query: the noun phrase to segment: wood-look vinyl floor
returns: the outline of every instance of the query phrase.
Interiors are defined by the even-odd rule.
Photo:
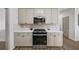
[[[5,50],[5,41],[0,41],[0,50]]]
[[[14,49],[15,50],[79,50],[79,42],[75,42],[71,40],[66,37],[62,38],[64,39],[63,42],[63,47],[48,47],[45,49],[34,49],[31,47],[25,47],[21,46],[23,47],[19,46]]]
[[[65,37],[64,36],[64,40],[63,43],[64,41],[63,48],[66,50],[79,50],[79,42],[76,42]]]
[[[20,46],[17,47],[13,50],[79,50],[79,42],[75,42],[65,37],[64,38],[63,43],[64,41],[63,46],[64,47],[48,47],[45,49],[33,49],[32,47],[28,47]],[[5,50],[5,43],[6,42],[2,41],[0,43],[0,50]]]
[[[13,50],[65,50],[63,48],[59,47],[49,47],[40,49],[38,48],[39,49],[34,49],[31,47],[19,46],[18,46]]]

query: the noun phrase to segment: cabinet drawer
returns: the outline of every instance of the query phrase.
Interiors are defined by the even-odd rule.
[[[32,37],[32,33],[26,32],[28,33],[14,33],[14,37],[21,38],[27,38]]]
[[[20,38],[25,36],[24,33],[14,33],[14,37]]]
[[[47,37],[52,38],[58,36],[53,32],[51,32],[47,34]]]

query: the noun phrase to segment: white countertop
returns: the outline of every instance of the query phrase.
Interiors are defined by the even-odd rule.
[[[27,31],[13,31],[16,32],[34,32],[30,30],[25,30]]]
[[[22,29],[16,30],[13,32],[32,32],[34,31],[29,29],[29,28],[27,29]]]
[[[27,29],[23,30],[17,30],[13,32],[33,32],[33,30]],[[47,27],[45,30],[48,32],[63,32],[58,30],[53,29],[49,29],[48,31]]]
[[[48,29],[50,30],[46,29],[44,29],[48,32],[61,32],[63,31],[52,29]]]

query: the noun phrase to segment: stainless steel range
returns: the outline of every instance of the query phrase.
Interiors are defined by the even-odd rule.
[[[35,29],[33,32],[33,48],[46,48],[47,44],[47,33],[45,29]]]

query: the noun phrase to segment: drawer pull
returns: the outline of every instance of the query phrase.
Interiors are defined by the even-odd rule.
[[[56,37],[56,35],[53,36]]]
[[[21,36],[24,37],[24,35]]]

